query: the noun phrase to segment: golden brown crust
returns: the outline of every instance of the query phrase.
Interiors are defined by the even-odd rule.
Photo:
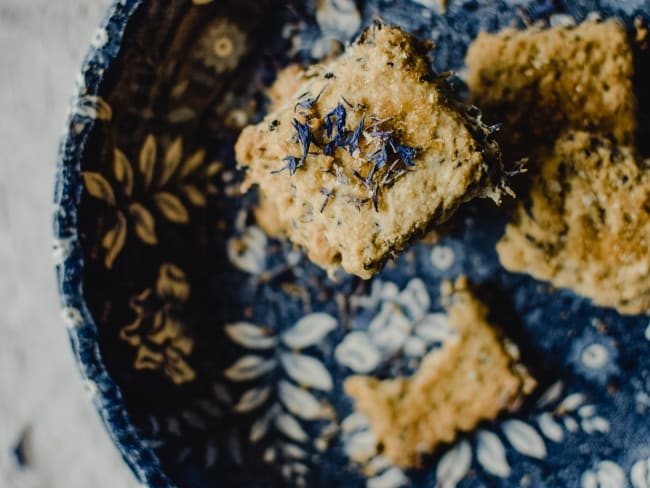
[[[556,143],[553,150],[539,151],[535,165],[541,167],[541,174],[534,178],[529,204],[521,203],[497,248],[502,265],[511,271],[526,272],[539,279],[549,281],[558,287],[571,288],[579,294],[590,298],[598,305],[617,308],[620,313],[637,314],[650,309],[650,164],[637,158],[631,148],[618,146],[607,139],[584,132],[574,132],[561,137]]]
[[[439,444],[453,441],[459,431],[471,431],[481,420],[494,419],[501,411],[518,409],[523,397],[534,389],[536,382],[519,362],[517,347],[502,338],[487,320],[488,309],[469,291],[465,277],[457,279],[454,289],[447,285],[449,325],[456,333],[439,348],[426,356],[417,372],[410,378],[383,380],[365,376],[351,376],[344,384],[345,392],[355,400],[356,409],[368,417],[373,431],[383,447],[382,453],[398,466],[405,467],[419,466],[422,455],[433,452]]]
[[[414,238],[419,237],[436,224],[448,219],[460,204],[476,197],[490,197],[499,202],[503,191],[501,164],[496,144],[489,141],[487,130],[449,95],[445,81],[432,73],[425,52],[430,47],[396,28],[376,24],[365,32],[357,43],[342,56],[328,64],[314,67],[304,75],[307,80],[294,94],[293,99],[256,126],[246,127],[235,147],[238,163],[247,169],[247,186],[259,185],[263,203],[270,206],[257,214],[266,220],[260,226],[282,234],[306,250],[311,260],[331,272],[340,265],[349,272],[367,279],[379,270],[389,257],[403,250]],[[302,166],[292,175],[288,171],[273,174],[284,166],[283,158],[290,156],[300,159],[302,146],[296,139],[294,119],[300,124],[308,123],[310,133],[324,139],[324,118],[339,102],[347,110],[347,127],[351,132],[366,120],[359,150],[336,149],[330,156],[313,143]],[[372,192],[354,173],[368,179],[372,163],[368,160],[379,139],[371,135],[377,129],[393,132],[398,143],[417,149],[413,168],[399,167],[408,170],[392,183],[380,183],[381,175],[373,181],[378,185],[377,210],[373,209]],[[371,131],[374,118],[386,120]],[[309,98],[316,100],[302,107],[296,104]]]
[[[635,127],[635,100],[632,83],[633,67],[632,54],[624,27],[614,19],[602,22],[587,21],[577,26],[564,26],[547,29],[536,28],[520,31],[510,28],[496,34],[480,33],[469,49],[466,59],[468,70],[467,82],[476,102],[492,120],[504,123],[503,133],[498,139],[508,145],[518,157],[527,155],[527,144],[542,141],[551,141],[564,129],[590,130],[613,135],[620,144],[632,144]]]
[[[299,65],[294,63],[287,66],[279,72],[273,85],[268,89],[266,93],[271,103],[269,108],[269,112],[274,112],[281,108],[294,98],[296,93],[299,88],[305,81],[305,70]]]

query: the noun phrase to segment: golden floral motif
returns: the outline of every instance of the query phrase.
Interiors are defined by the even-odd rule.
[[[195,380],[195,372],[185,360],[193,351],[193,339],[186,334],[184,326],[181,320],[183,307],[190,295],[190,286],[185,273],[175,265],[165,262],[160,268],[158,278],[154,287],[146,289],[139,294],[131,298],[130,306],[136,315],[135,320],[121,329],[120,338],[137,349],[134,365],[136,369],[160,370],[176,384],[181,384]]]
[[[206,203],[206,195],[214,193],[218,190],[210,181],[222,166],[219,162],[205,164],[205,150],[199,149],[184,158],[182,137],[178,137],[170,142],[159,157],[158,144],[154,136],[149,134],[145,139],[139,153],[138,164],[134,167],[121,149],[115,148],[113,152],[112,172],[108,175],[87,171],[82,173],[84,184],[87,192],[93,197],[103,201],[115,210],[111,227],[104,232],[100,245],[104,251],[104,261],[106,268],[111,269],[116,259],[123,248],[130,230],[136,235],[140,241],[148,245],[156,245],[158,241],[155,214],[174,224],[187,224],[191,218],[184,201],[196,207],[203,207]]]
[[[210,24],[205,30],[196,48],[195,55],[206,67],[211,68],[217,73],[222,73],[235,68],[246,50],[246,37],[243,31],[236,25],[224,19],[217,19]]]

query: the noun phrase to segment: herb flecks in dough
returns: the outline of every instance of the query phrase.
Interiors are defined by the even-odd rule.
[[[286,237],[306,251],[311,261],[332,273],[339,267],[366,279],[382,269],[386,261],[450,218],[460,205],[475,198],[487,197],[499,202],[507,190],[498,147],[492,136],[493,129],[482,123],[479,110],[456,101],[445,77],[432,71],[428,53],[432,47],[431,43],[420,41],[395,27],[374,24],[342,55],[326,64],[301,70],[293,66],[278,74],[278,82],[269,91],[272,101],[272,111],[260,124],[244,129],[235,147],[238,163],[247,169],[245,187],[258,186],[259,204],[256,214],[259,225],[271,236]]]

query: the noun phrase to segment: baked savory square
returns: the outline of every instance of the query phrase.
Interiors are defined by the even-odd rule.
[[[519,361],[519,351],[515,344],[502,337],[488,321],[488,308],[470,292],[466,278],[460,277],[453,287],[450,282],[443,285],[443,294],[446,298],[449,325],[455,333],[438,348],[427,354],[415,374],[408,378],[381,380],[366,376],[352,376],[346,380],[344,386],[346,393],[354,399],[356,410],[368,417],[382,454],[400,467],[415,467],[420,465],[423,455],[432,453],[439,444],[452,442],[459,431],[470,431],[481,421],[496,418],[501,411],[518,409],[524,397],[535,388],[536,382]]]
[[[558,139],[553,149],[541,150],[532,163],[540,168],[540,174],[533,178],[529,200],[520,203],[497,248],[501,263],[509,270],[528,273],[541,280],[550,281],[554,286],[570,288],[579,294],[590,298],[597,305],[617,308],[620,313],[637,314],[650,309],[650,162],[638,159],[631,148],[618,146],[607,139],[586,132],[572,132]]]
[[[492,129],[481,124],[479,110],[458,103],[448,89],[446,80],[432,71],[427,54],[433,45],[418,40],[397,28],[377,23],[367,29],[345,54],[328,64],[315,66],[303,73],[295,72],[306,80],[283,106],[270,114],[259,125],[246,127],[235,147],[238,164],[247,169],[244,188],[259,185],[258,223],[269,235],[286,237],[305,250],[311,260],[331,273],[341,266],[348,272],[366,279],[379,271],[387,259],[405,249],[410,243],[450,217],[461,204],[477,197],[488,197],[499,203],[507,187],[503,182],[499,150],[490,133]],[[286,96],[280,87],[275,87],[274,104]]]
[[[635,98],[632,85],[633,65],[632,53],[624,27],[614,19],[602,22],[587,21],[575,26],[561,26],[548,29],[536,28],[520,31],[510,28],[495,34],[481,32],[470,47],[466,57],[468,71],[467,82],[474,100],[490,118],[504,123],[500,141],[518,149],[518,156],[527,156],[527,142],[551,141],[565,128],[588,130],[611,135],[621,144],[632,143],[635,127]]]

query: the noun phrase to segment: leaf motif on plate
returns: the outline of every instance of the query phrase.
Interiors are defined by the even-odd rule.
[[[171,143],[166,152],[163,162],[163,167],[160,176],[159,187],[163,187],[170,179],[177,169],[181,162],[183,147],[182,138],[179,136]]]
[[[291,328],[286,331],[282,334],[282,340],[288,347],[298,350],[314,345],[321,341],[327,334],[336,328],[338,322],[332,316],[324,313],[312,313],[303,317]]]
[[[331,408],[324,407],[316,398],[316,397],[307,391],[293,385],[287,381],[281,380],[278,385],[278,391],[280,399],[288,411],[301,418],[308,420],[322,419],[331,417]]]
[[[432,313],[426,315],[415,327],[415,334],[429,343],[438,342],[443,343],[452,336],[456,335],[456,331],[449,326],[448,318],[446,314],[442,313]]]
[[[411,336],[406,339],[403,347],[403,351],[404,355],[409,357],[416,358],[422,358],[427,352],[427,346],[426,342],[419,337],[415,336]]]
[[[179,179],[183,180],[200,168],[203,164],[205,159],[205,150],[200,149],[197,150],[184,160],[179,172]]]
[[[596,413],[596,409],[595,405],[591,404],[587,404],[582,406],[578,408],[577,412],[580,417],[585,418],[594,416]]]
[[[224,375],[231,380],[240,382],[243,381],[247,381],[258,378],[272,371],[277,366],[277,362],[274,358],[268,359],[263,357],[251,355],[247,355],[242,357],[231,366],[224,371]]]
[[[296,462],[294,462],[289,465],[291,469],[291,471],[295,474],[304,476],[308,474],[309,470],[309,468],[304,464]],[[304,486],[304,482],[303,481],[302,486]]]
[[[279,445],[282,453],[286,458],[299,460],[306,459],[308,456],[307,452],[300,447],[296,445],[291,443],[286,442]]]
[[[160,352],[154,351],[147,347],[140,347],[137,352],[134,364],[135,369],[151,369],[155,370],[158,369],[164,365],[164,355]]]
[[[595,469],[584,472],[581,478],[581,488],[625,488],[628,486],[625,474],[622,468],[617,464],[608,460],[600,461]]]
[[[218,455],[218,451],[214,441],[211,440],[206,443],[205,454],[205,460],[204,464],[207,469],[213,467],[217,460]]]
[[[352,432],[362,430],[370,429],[370,423],[368,418],[364,415],[359,412],[354,412],[346,417],[341,423],[341,428],[343,432]]]
[[[439,461],[436,470],[437,486],[440,488],[455,488],[460,481],[466,476],[471,465],[471,459],[472,451],[470,445],[466,440],[462,440],[451,449],[444,454]]]
[[[361,16],[353,0],[323,0],[318,3],[316,14],[316,19],[324,37],[337,39],[343,42],[348,41],[359,29],[361,25]]]
[[[212,386],[212,392],[215,398],[221,402],[227,405],[231,405],[233,403],[233,399],[231,393],[226,387],[226,386],[220,383],[214,383]]]
[[[187,301],[190,295],[191,288],[186,273],[176,265],[169,263],[164,263],[160,265],[159,276],[155,287],[157,295],[164,298],[172,298],[181,302]]]
[[[187,361],[193,350],[194,341],[179,313],[190,294],[190,286],[185,273],[178,267],[170,263],[164,263],[160,265],[158,277],[154,288],[148,288],[131,297],[128,304],[135,315],[133,322],[122,326],[118,336],[128,344],[138,349],[135,364],[136,369],[151,369],[160,370],[177,385],[195,380],[195,372]]]
[[[335,359],[341,364],[358,373],[368,373],[374,370],[380,363],[382,358],[382,354],[372,343],[368,334],[364,332],[355,331],[346,335],[344,339],[335,349]]]
[[[267,236],[262,230],[255,226],[251,226],[246,228],[241,237],[234,237],[228,240],[227,252],[230,262],[239,269],[255,275],[263,272],[266,264]]]
[[[557,408],[557,412],[562,414],[575,411],[579,407],[585,402],[586,398],[584,394],[580,393],[573,393],[564,398],[564,399]]]
[[[189,121],[197,117],[197,112],[192,108],[187,106],[183,106],[176,109],[172,110],[167,113],[167,120],[173,124],[175,124]]]
[[[639,460],[633,464],[630,473],[630,477],[633,488],[650,488],[650,458],[649,458]]]
[[[509,477],[511,473],[511,469],[507,461],[504,447],[497,435],[491,432],[483,430],[479,430],[477,434],[478,441],[476,451],[477,459],[480,465],[488,472],[496,476],[503,478]]]
[[[170,92],[170,96],[174,99],[178,99],[182,97],[186,92],[190,84],[190,79],[186,78],[179,82],[172,88]]]
[[[333,387],[333,383],[331,375],[322,363],[318,360],[307,355],[290,353],[285,353],[280,355],[280,361],[283,368],[289,377],[300,385],[326,391],[330,391]]]
[[[286,436],[298,442],[305,442],[308,440],[308,436],[299,423],[294,417],[285,413],[280,413],[275,419],[275,424],[278,430]]]
[[[540,415],[538,419],[538,424],[541,431],[547,438],[557,443],[563,442],[564,437],[564,432],[562,428],[559,423],[557,423],[551,414],[546,412]]]
[[[515,450],[525,455],[539,459],[544,459],[547,454],[546,446],[542,438],[533,427],[519,420],[514,419],[506,421],[502,424],[502,429],[505,436]]]
[[[582,419],[581,424],[583,431],[589,434],[592,434],[596,432],[603,433],[608,433],[610,430],[610,425],[609,421],[602,417],[598,416],[595,416]]]
[[[102,239],[102,246],[106,251],[104,262],[107,269],[112,269],[115,260],[125,244],[127,233],[127,224],[125,216],[122,212],[118,211],[115,225],[110,229],[106,233]]]
[[[538,408],[542,408],[547,406],[553,403],[559,399],[562,393],[563,389],[563,385],[562,381],[557,381],[548,388],[540,397],[536,404]]]
[[[134,226],[136,234],[144,243],[154,245],[157,243],[157,239],[155,229],[155,222],[150,212],[140,204],[134,201],[129,207],[129,213],[134,220]]]
[[[415,278],[410,280],[406,287],[404,289],[399,295],[399,302],[401,306],[405,308],[411,320],[419,320],[429,311],[430,305],[430,298],[424,281],[419,278]]]
[[[354,432],[344,436],[343,444],[346,455],[352,460],[357,463],[364,463],[377,454],[377,444],[378,440],[375,434],[370,429]]]
[[[256,444],[264,438],[269,430],[269,426],[270,422],[263,418],[255,420],[251,426],[251,430],[248,435],[248,439],[251,444]]]
[[[134,176],[131,164],[123,152],[117,148],[114,149],[113,166],[113,171],[116,181],[122,185],[124,195],[128,198],[130,198],[132,194],[134,182]]]
[[[189,220],[189,213],[179,198],[168,192],[157,192],[153,198],[158,208],[166,219],[174,223],[187,223]]]
[[[112,110],[110,106],[103,98],[99,96],[95,96],[94,100],[96,105],[96,118],[102,120],[110,120],[112,117]]]
[[[143,178],[145,189],[149,187],[152,181],[155,165],[157,149],[156,146],[156,141],[153,135],[149,134],[145,139],[139,155],[139,170]]]
[[[409,480],[402,470],[396,467],[392,467],[379,475],[368,479],[366,484],[367,488],[397,488],[409,485]]]
[[[274,347],[277,343],[277,338],[273,336],[265,329],[247,322],[239,322],[225,325],[225,330],[230,339],[239,345],[249,349],[268,349]]]
[[[222,170],[224,166],[222,162],[218,161],[212,161],[208,166],[206,170],[206,175],[210,178],[215,176],[218,172]]]
[[[95,198],[102,200],[112,206],[116,205],[115,195],[113,189],[104,176],[96,172],[90,172],[84,171],[82,174],[84,185],[88,193]]]
[[[368,461],[364,468],[364,472],[370,477],[374,476],[379,473],[393,466],[393,465],[389,459],[381,455],[377,455]]]
[[[237,403],[233,408],[236,412],[243,413],[249,412],[257,408],[265,402],[269,397],[271,393],[271,387],[266,386],[264,387],[254,388],[245,392]]]
[[[251,427],[249,435],[249,441],[254,444],[263,439],[266,435],[273,420],[281,410],[281,407],[276,403],[269,408],[264,414],[258,417]]]
[[[578,431],[579,430],[579,426],[577,422],[573,417],[567,416],[563,418],[565,428],[570,432],[574,433]]]
[[[181,186],[181,190],[184,195],[194,206],[199,207],[204,207],[207,202],[206,198],[203,192],[199,188],[194,185],[190,184],[186,184]]]
[[[413,326],[413,322],[406,317],[402,311],[395,303],[387,302],[382,305],[381,311],[371,320],[368,328],[368,332],[371,341],[375,347],[381,351],[384,356],[392,355],[401,349],[409,336]]]

